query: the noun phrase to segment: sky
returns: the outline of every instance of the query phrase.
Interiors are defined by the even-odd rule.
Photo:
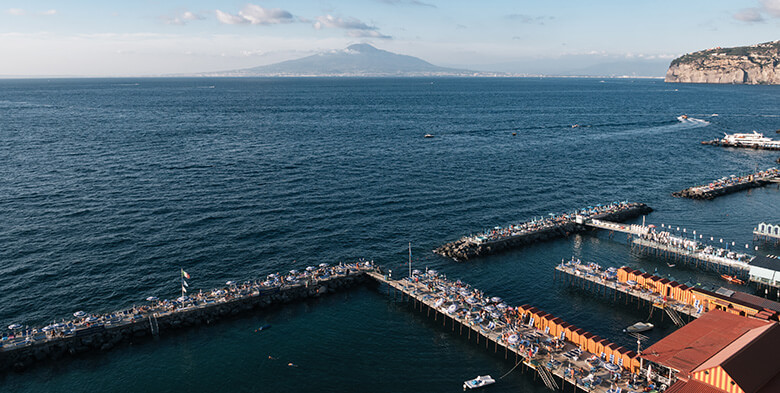
[[[419,57],[440,66],[489,71],[528,73],[529,64],[552,64],[564,60],[583,64],[622,61],[667,63],[679,55],[707,48],[748,45],[780,39],[780,0],[593,0],[589,1],[539,0],[484,0],[480,2],[455,0],[364,0],[356,1],[262,0],[239,1],[225,0],[43,1],[31,0],[0,0],[0,76],[135,76],[224,71],[264,65],[326,51],[342,49],[353,43],[368,43],[385,50]]]

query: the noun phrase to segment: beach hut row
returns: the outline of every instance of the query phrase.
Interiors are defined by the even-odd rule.
[[[604,360],[615,364],[624,369],[633,373],[638,371],[640,367],[640,358],[635,352],[618,345],[566,322],[560,318],[539,309],[533,306],[525,304],[517,308],[518,315],[525,324],[532,323],[534,328],[547,334],[564,340],[577,346],[584,351],[589,352],[600,357]]]
[[[661,297],[666,301],[676,301],[706,312],[714,309],[718,309],[738,315],[777,320],[779,314],[775,311],[765,308],[764,302],[750,302],[749,295],[743,294],[733,298],[724,294],[713,292],[699,288],[689,287],[681,283],[626,267],[621,267],[617,272],[617,281],[637,288],[649,290]]]

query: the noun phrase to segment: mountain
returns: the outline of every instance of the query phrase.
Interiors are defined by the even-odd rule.
[[[672,61],[665,78],[665,82],[684,83],[717,83],[740,84],[780,84],[780,41],[775,41],[755,45],[729,48],[712,48],[684,55]]]
[[[321,53],[301,58],[258,67],[218,73],[210,73],[209,76],[473,76],[476,72],[436,66],[416,57],[397,54],[376,48],[368,44],[354,44],[345,49]]]

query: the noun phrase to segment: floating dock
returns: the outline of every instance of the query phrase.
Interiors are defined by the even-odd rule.
[[[748,189],[762,187],[777,181],[780,177],[780,171],[776,168],[771,168],[766,170],[753,173],[742,176],[735,176],[725,177],[711,182],[705,185],[691,187],[681,191],[672,193],[672,196],[703,200],[710,200],[720,196],[729,194]]]
[[[643,203],[616,202],[602,206],[590,207],[575,212],[555,215],[551,213],[550,218],[542,218],[506,227],[497,227],[479,234],[466,236],[454,242],[448,243],[434,250],[437,254],[460,261],[468,260],[472,258],[496,253],[531,243],[552,239],[565,237],[571,234],[587,230],[586,221],[593,220],[623,221],[645,215],[653,210]]]
[[[37,362],[90,351],[105,351],[124,341],[130,341],[146,336],[156,336],[163,332],[180,328],[213,322],[221,318],[259,308],[264,308],[297,300],[316,297],[341,290],[367,281],[366,273],[376,269],[371,261],[333,266],[322,264],[318,267],[310,267],[304,272],[292,271],[286,275],[271,274],[262,282],[229,283],[224,287],[170,301],[150,297],[145,305],[101,315],[91,315],[81,312],[76,313],[79,317],[39,328],[29,328],[16,324],[9,327],[12,333],[3,335],[0,341],[0,370],[21,370]]]
[[[628,391],[643,391],[643,385],[628,385],[634,381],[643,381],[638,372],[641,366],[639,357],[636,353],[570,324],[556,317],[529,305],[509,307],[499,298],[486,296],[481,292],[459,281],[453,282],[433,271],[424,273],[415,271],[411,277],[395,280],[373,271],[367,274],[379,282],[387,285],[389,294],[393,298],[408,302],[414,310],[423,313],[437,321],[441,320],[442,327],[474,341],[497,354],[503,349],[505,359],[514,361],[515,367],[520,366],[535,371],[550,390],[564,390],[566,382],[576,389],[588,392],[611,393],[619,386]]]

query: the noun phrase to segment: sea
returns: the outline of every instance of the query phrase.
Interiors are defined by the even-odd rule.
[[[413,268],[434,268],[516,306],[528,303],[633,350],[637,343],[621,329],[650,317],[648,309],[614,302],[564,286],[553,274],[555,265],[571,257],[608,266],[629,266],[707,288],[734,287],[715,274],[632,253],[625,236],[591,231],[461,263],[431,253],[441,244],[484,229],[616,201],[644,202],[656,210],[643,219],[689,235],[694,230],[712,243],[755,254],[779,253],[778,248],[753,243],[752,230],[760,222],[780,223],[780,191],[777,184],[704,201],[673,198],[670,193],[724,177],[776,166],[777,152],[720,148],[699,144],[727,133],[758,131],[774,138],[780,125],[780,92],[777,86],[669,84],[653,79],[499,78],[124,78],[0,80],[0,327],[15,323],[38,326],[68,318],[79,309],[95,314],[142,304],[147,296],[173,299],[180,295],[180,268],[190,273],[190,290],[209,289],[312,265],[369,259],[400,275],[407,270],[410,242]],[[491,392],[545,392],[543,383],[505,359],[389,297],[385,290],[366,286],[311,300],[255,312],[118,346],[112,350],[42,363],[23,372],[0,372],[0,392],[460,392],[463,381],[487,373],[498,379]],[[645,347],[675,330],[673,324],[656,316]],[[776,300],[778,293],[761,293]],[[273,328],[254,332],[267,323]]]

